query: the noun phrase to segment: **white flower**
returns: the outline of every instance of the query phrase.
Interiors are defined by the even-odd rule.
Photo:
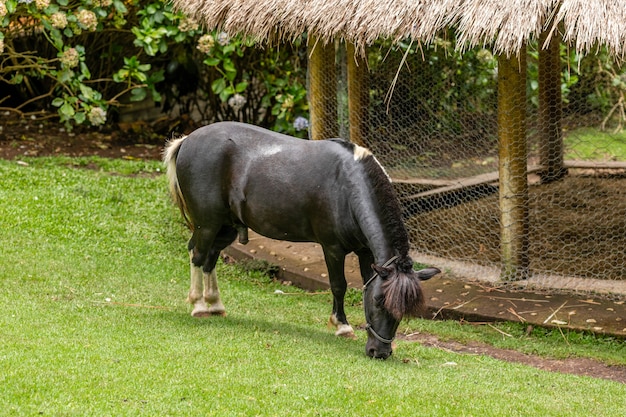
[[[71,68],[78,66],[79,62],[79,55],[78,51],[74,48],[67,48],[63,53],[60,59],[61,63],[64,67]]]
[[[106,120],[106,111],[100,107],[93,107],[90,111],[87,116],[91,124],[95,126],[104,124]]]
[[[0,38],[0,53],[1,55],[4,51],[4,42],[3,38]]]
[[[230,40],[230,39],[229,35],[225,32],[220,32],[217,36],[217,41],[221,46],[225,46],[229,44]]]
[[[0,18],[5,17],[8,12],[5,4],[4,1],[0,1]]]
[[[308,129],[309,125],[309,123],[307,119],[301,116],[299,116],[294,120],[293,127],[294,127],[296,131],[300,131]]]
[[[213,47],[215,43],[213,36],[209,34],[205,34],[198,39],[198,43],[196,47],[199,50],[204,54],[208,54]]]
[[[67,27],[68,22],[65,13],[61,12],[55,12],[57,13],[53,13],[50,17],[50,21],[53,27],[59,29],[63,29]]]
[[[185,32],[198,30],[199,26],[199,24],[194,19],[187,17],[183,17],[179,23],[178,28],[181,32]]]
[[[50,5],[50,0],[35,0],[36,6],[38,10],[42,10],[46,8]]]
[[[228,101],[228,105],[236,112],[237,112],[245,105],[247,101],[245,97],[239,94],[234,94]]]
[[[92,11],[88,10],[80,10],[76,15],[78,21],[80,25],[90,31],[96,31],[98,23],[96,14]]]

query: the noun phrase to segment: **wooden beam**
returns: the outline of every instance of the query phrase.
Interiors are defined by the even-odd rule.
[[[310,116],[310,129],[311,139],[317,140],[337,137],[339,133],[338,123],[337,102],[337,79],[335,67],[335,48],[334,43],[323,44],[323,42],[312,36],[308,38],[308,55],[309,87],[308,92]]]
[[[501,280],[508,281],[526,279],[529,275],[529,231],[526,130],[526,51],[523,47],[519,56],[506,57],[502,55],[498,57],[498,118],[499,158],[499,200],[501,227],[500,240],[502,269]]]
[[[347,43],[347,54],[346,52],[347,66],[348,100],[349,122],[349,129],[350,141],[361,146],[365,146],[365,139],[368,135],[369,95],[368,71],[366,58],[360,56],[356,51],[353,43]]]
[[[562,116],[560,44],[560,38],[556,35],[551,38],[550,42],[546,45],[548,33],[544,32],[540,35],[539,44],[539,60],[538,64],[539,100],[538,127],[540,160],[545,169],[540,175],[543,183],[559,180],[568,173],[563,165],[563,141],[561,124]]]

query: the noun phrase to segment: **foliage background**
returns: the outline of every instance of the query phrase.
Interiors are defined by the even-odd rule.
[[[297,117],[307,115],[304,55],[297,53],[299,42],[277,50],[254,48],[252,40],[229,36],[223,32],[205,32],[197,23],[174,11],[167,2],[135,0],[0,0],[0,88],[9,93],[0,99],[0,106],[21,116],[50,117],[51,110],[69,127],[82,124],[101,125],[133,102],[152,100],[165,112],[176,110],[179,115],[198,113],[206,121],[233,119],[257,124],[298,135],[293,123]]]

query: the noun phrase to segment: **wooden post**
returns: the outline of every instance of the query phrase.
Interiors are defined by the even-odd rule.
[[[538,119],[539,135],[540,163],[544,168],[540,173],[542,182],[550,182],[561,179],[567,172],[563,164],[563,142],[561,125],[562,113],[561,83],[560,40],[558,35],[553,36],[546,49],[544,45],[547,38],[547,32],[540,34],[539,45],[538,81],[539,85],[539,110]]]
[[[348,103],[349,119],[349,129],[350,141],[361,146],[365,146],[365,139],[368,136],[369,92],[367,58],[357,54],[353,43],[347,43],[347,51],[346,55],[347,63]]]
[[[334,42],[324,45],[322,41],[315,37],[311,36],[308,39],[308,51],[309,91],[310,131],[311,139],[315,140],[338,137],[337,92],[337,81],[335,67],[335,51]]]
[[[507,281],[525,279],[529,274],[529,260],[528,255],[529,235],[527,165],[526,124],[526,51],[523,47],[518,57],[498,56],[498,127],[499,149],[499,199],[501,222],[501,252],[502,268],[501,279]]]

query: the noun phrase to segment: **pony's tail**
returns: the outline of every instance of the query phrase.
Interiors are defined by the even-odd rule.
[[[193,231],[194,228],[187,209],[186,204],[179,185],[176,168],[176,160],[180,147],[187,136],[183,136],[183,137],[169,141],[166,145],[163,154],[163,161],[166,167],[167,176],[169,184],[169,192],[174,202],[178,207],[187,226]]]

